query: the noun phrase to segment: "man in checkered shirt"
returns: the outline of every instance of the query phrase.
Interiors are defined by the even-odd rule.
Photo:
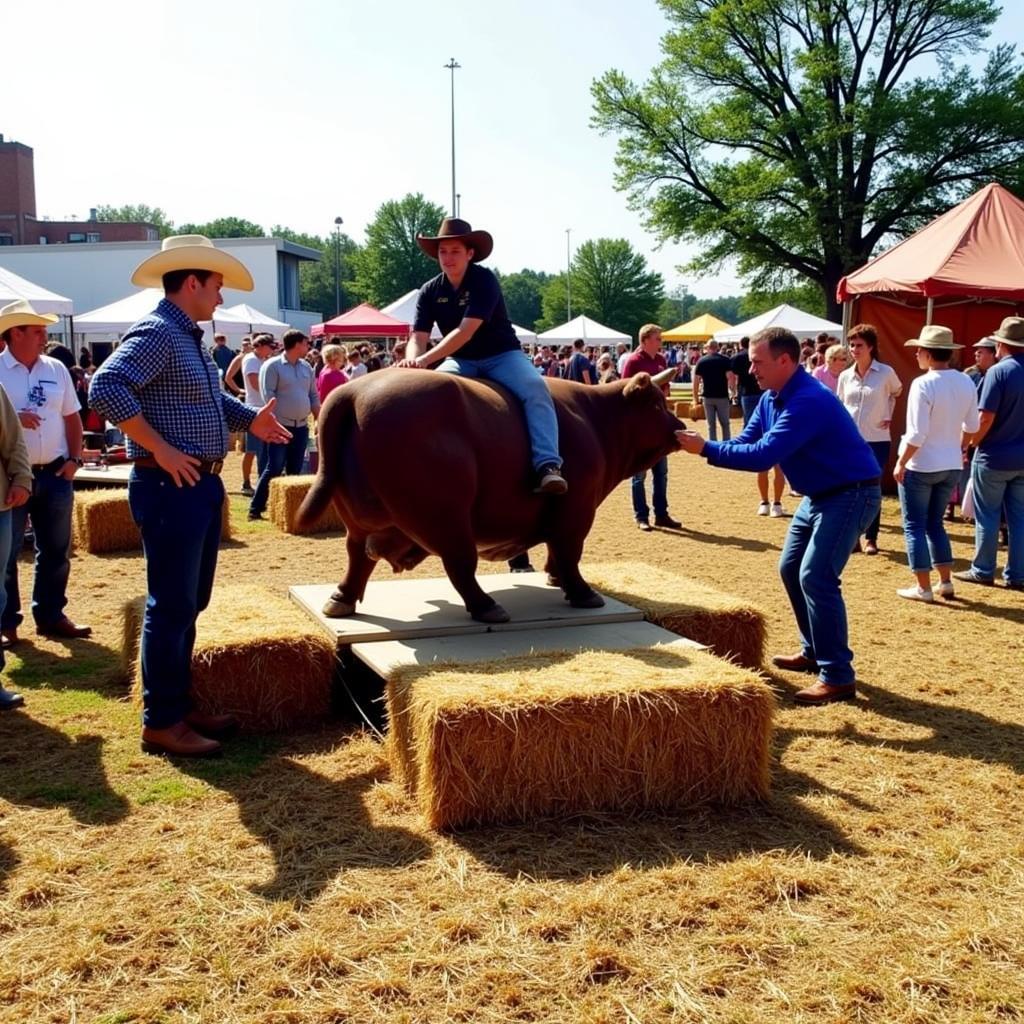
[[[142,535],[147,567],[147,599],[141,642],[143,697],[142,749],[148,753],[196,757],[219,756],[219,740],[238,728],[232,716],[199,714],[190,704],[191,662],[197,616],[208,604],[216,568],[224,490],[219,474],[231,431],[249,431],[265,442],[285,443],[291,436],[273,414],[273,399],[257,411],[221,389],[216,365],[204,347],[198,322],[208,320],[222,300],[221,286],[252,291],[253,281],[245,266],[200,235],[165,238],[162,249],[142,262],[131,278],[138,287],[164,287],[165,297],[151,314],[136,323],[94,376],[90,388],[90,406],[124,432],[133,469],[129,485],[129,503]]]

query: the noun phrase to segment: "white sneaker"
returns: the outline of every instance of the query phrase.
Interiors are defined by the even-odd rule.
[[[952,599],[955,595],[954,586],[952,581],[939,582],[938,591],[939,595],[945,599]]]
[[[768,501],[762,501],[759,505],[757,511],[757,516],[768,516],[770,507]]]
[[[785,513],[782,504],[778,502],[774,502],[771,507],[770,516],[773,518],[779,518],[784,517]]]
[[[930,603],[934,602],[934,596],[931,589],[923,589],[918,586],[909,587],[897,590],[897,594],[902,598]]]

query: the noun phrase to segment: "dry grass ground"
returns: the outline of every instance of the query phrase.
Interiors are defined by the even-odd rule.
[[[863,694],[856,704],[801,710],[786,701],[800,679],[773,675],[780,696],[771,799],[746,809],[637,819],[594,817],[442,836],[424,830],[375,739],[341,723],[286,738],[236,740],[222,763],[177,766],[139,754],[137,718],[119,679],[120,607],[144,581],[140,555],[75,555],[69,612],[97,627],[93,640],[69,644],[27,637],[8,663],[8,677],[29,698],[26,712],[0,716],[0,1022],[112,1022],[617,1021],[982,1022],[1024,1018],[1024,730],[1022,594],[965,586],[957,602],[929,607],[897,599],[894,588],[909,584],[895,504],[886,501],[880,557],[854,556],[844,578]],[[793,650],[794,632],[774,567],[787,522],[756,517],[754,480],[680,455],[671,459],[670,506],[687,531],[644,535],[632,529],[627,486],[619,488],[601,510],[586,551],[592,561],[642,561],[750,598],[767,614],[769,650]],[[236,538],[222,550],[219,580],[279,586],[339,576],[344,545],[336,536],[294,537],[244,520],[244,503],[234,499]],[[952,530],[957,558],[969,553],[970,529],[959,523]],[[226,479],[239,484],[237,454]],[[417,571],[440,575],[433,559]]]

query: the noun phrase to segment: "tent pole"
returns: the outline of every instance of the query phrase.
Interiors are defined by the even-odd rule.
[[[934,308],[934,299],[928,296],[926,308],[926,320],[925,325],[927,326],[932,324]]]
[[[843,339],[845,340],[852,325],[852,300],[847,300],[843,305],[842,325]]]

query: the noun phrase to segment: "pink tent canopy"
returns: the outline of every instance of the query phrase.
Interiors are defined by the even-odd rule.
[[[367,303],[364,303],[326,322],[313,325],[310,330],[310,335],[316,337],[324,335],[356,337],[403,337],[409,334],[410,325],[381,312]]]

